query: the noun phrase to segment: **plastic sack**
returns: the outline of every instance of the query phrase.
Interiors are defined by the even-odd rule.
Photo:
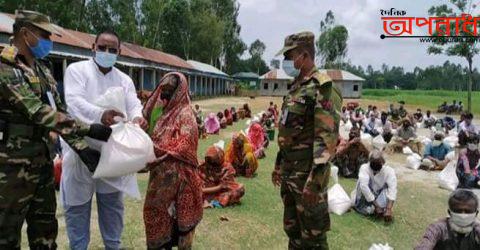
[[[420,140],[422,144],[426,146],[427,145],[428,145],[433,141],[429,138],[424,136],[420,136],[418,139]]]
[[[450,161],[447,165],[438,175],[438,183],[439,187],[450,191],[454,191],[458,185],[459,183],[458,176],[457,178],[456,171],[456,162],[454,161]]]
[[[445,138],[444,137],[443,143],[447,144],[448,145],[453,148],[457,146],[458,144],[458,137],[456,136],[449,136]]]
[[[215,146],[223,150],[224,150],[225,142],[226,141],[221,140],[214,144],[214,146]]]
[[[406,146],[402,149],[403,154],[408,155],[412,155],[414,153],[410,147]]]
[[[126,116],[124,117],[127,118],[126,105],[125,90],[121,87],[110,87],[112,88],[108,88],[106,92],[95,101],[96,105],[106,109],[112,109],[122,113]]]
[[[366,133],[362,133],[360,137],[361,137],[361,140],[364,145],[371,145],[372,143],[372,137],[371,135]]]
[[[407,160],[407,167],[414,170],[418,170],[421,164],[421,160],[422,160],[421,156],[415,153],[410,155],[409,155],[406,160]]]
[[[118,177],[128,175],[137,172],[145,167],[147,163],[153,161],[155,158],[153,143],[149,136],[136,124],[122,122],[111,126],[112,134],[108,141],[102,147],[100,160],[96,170],[93,176],[95,178]]]
[[[454,161],[456,157],[454,149],[453,151],[451,151],[444,157],[450,161]]]
[[[344,129],[346,130],[344,131],[350,132],[351,128],[352,130],[353,125],[351,121],[349,119],[345,124]]]
[[[372,246],[368,249],[371,250],[392,250],[395,248],[390,247],[388,243],[384,244],[386,245],[380,244],[372,244]]]
[[[387,144],[383,138],[383,136],[381,135],[376,136],[372,141],[372,144],[374,148],[380,150],[380,151],[384,149]]]
[[[328,208],[329,212],[334,213],[338,215],[342,215],[348,211],[350,209],[351,205],[351,201],[349,196],[338,182],[338,167],[332,167],[331,170],[331,176],[335,183],[332,187],[329,188],[328,193]]]

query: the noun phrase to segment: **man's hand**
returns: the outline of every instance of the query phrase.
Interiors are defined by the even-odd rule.
[[[92,138],[106,142],[107,142],[110,136],[111,136],[112,130],[111,128],[105,125],[99,124],[91,124],[87,136]]]
[[[384,213],[384,211],[382,207],[380,206],[375,202],[372,204],[374,204],[375,210],[375,214],[378,215],[383,215]]]
[[[308,207],[309,207],[313,206],[317,204],[319,200],[319,197],[317,193],[313,192],[309,189],[304,187],[302,195],[303,204]]]
[[[387,208],[384,214],[385,223],[386,222],[391,222],[393,219],[393,213],[391,208]]]
[[[142,117],[137,117],[133,119],[133,123],[136,124],[138,124],[143,130],[147,130],[148,128],[148,122]]]
[[[102,115],[101,119],[101,123],[107,126],[110,126],[116,123],[115,119],[113,118],[118,116],[124,118],[126,117],[121,113],[115,110],[106,110]]]
[[[272,173],[272,182],[274,186],[275,187],[279,187],[281,184],[281,179],[280,170],[275,169]]]

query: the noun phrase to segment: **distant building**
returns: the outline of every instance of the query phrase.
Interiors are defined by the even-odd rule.
[[[267,96],[285,96],[288,92],[290,86],[288,85],[292,82],[293,78],[289,76],[285,73],[283,69],[277,69],[275,68],[260,77],[261,82],[260,85],[260,95]]]
[[[251,72],[241,72],[234,74],[233,77],[236,81],[236,87],[234,92],[243,96],[257,96],[260,85],[260,79],[258,74]],[[242,84],[242,87],[238,86]]]
[[[293,78],[289,76],[281,69],[273,69],[260,77],[261,81],[260,88],[260,94],[266,96],[285,96],[288,92],[290,88],[290,84],[293,80]],[[344,98],[361,98],[362,85],[365,80],[364,79],[344,70],[329,70],[321,69],[320,72],[322,73],[326,73],[338,87],[341,91]]]
[[[188,62],[179,57],[153,49],[140,46],[132,43],[122,42],[121,53],[115,66],[131,77],[137,90],[144,90],[151,91],[156,87],[160,80],[167,72],[177,71],[183,73],[187,78],[189,82],[191,93],[195,96],[212,96],[228,93],[228,86],[234,79],[210,65],[193,61]],[[53,35],[54,47],[48,58],[52,64],[51,68],[54,78],[59,84],[59,89],[62,89],[63,76],[66,68],[70,63],[91,58],[93,54],[91,50],[92,45],[95,39],[95,35],[75,31],[58,27],[62,36],[60,37]],[[14,15],[0,12],[0,49],[10,44],[10,38],[13,32],[12,27],[14,20]]]

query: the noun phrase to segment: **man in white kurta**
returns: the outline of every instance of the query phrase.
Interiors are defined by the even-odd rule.
[[[99,225],[103,240],[106,249],[120,249],[120,239],[123,228],[123,189],[126,185],[125,178],[93,179],[91,170],[87,169],[72,150],[64,146],[63,149],[64,153],[63,168],[61,180],[61,197],[65,212],[67,231],[71,249],[88,249],[90,230],[91,201],[94,193],[96,193]],[[95,57],[89,60],[73,63],[66,70],[64,80],[65,97],[69,113],[74,117],[86,123],[100,122],[106,125],[112,125],[114,116],[120,116],[119,112],[103,109],[93,103],[111,87],[121,87],[125,92],[125,118],[145,126],[147,122],[143,119],[142,112],[143,108],[140,101],[137,97],[134,85],[130,77],[113,66],[120,51],[120,42],[117,35],[112,32],[105,32],[98,35],[93,46]]]

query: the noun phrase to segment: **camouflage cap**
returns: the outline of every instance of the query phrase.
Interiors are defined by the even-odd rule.
[[[51,23],[50,20],[49,16],[43,14],[38,12],[25,10],[16,10],[15,15],[15,22],[24,22],[29,23],[41,29],[56,35],[61,36],[61,34],[59,30],[59,27]]]
[[[285,38],[284,47],[275,55],[277,56],[281,55],[285,53],[290,50],[291,50],[300,46],[305,46],[309,47],[310,46],[314,46],[314,35],[312,32],[304,31],[306,32],[302,32],[295,34],[290,35]]]

